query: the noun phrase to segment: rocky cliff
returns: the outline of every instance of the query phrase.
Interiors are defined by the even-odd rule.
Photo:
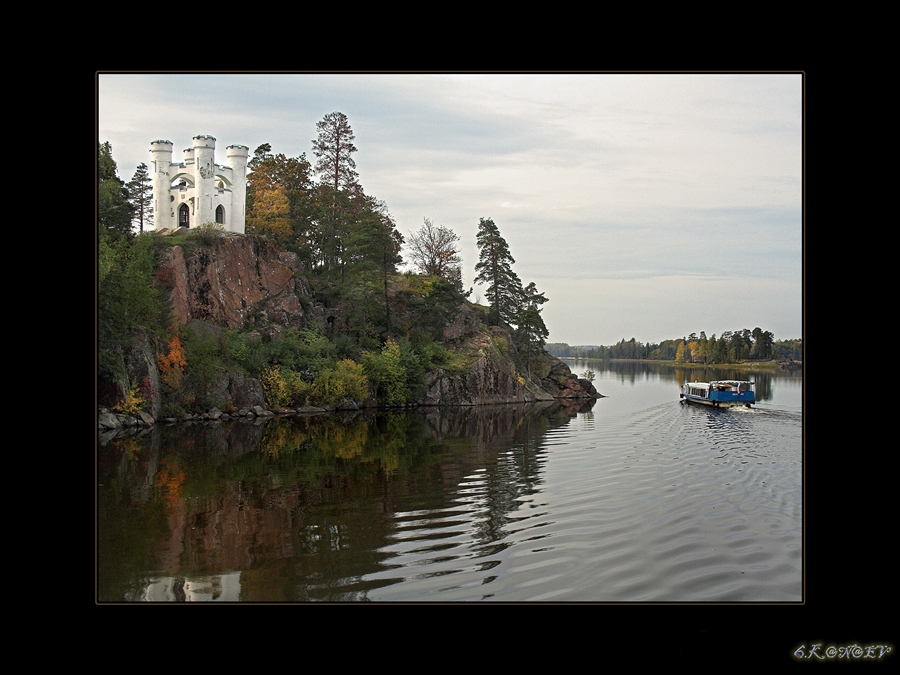
[[[518,403],[578,398],[595,398],[599,396],[591,383],[574,375],[566,364],[548,354],[530,368],[525,367],[516,350],[509,331],[503,328],[472,325],[467,332],[457,337],[456,351],[466,355],[466,367],[459,372],[449,372],[441,368],[426,374],[427,395],[419,402],[424,405],[478,405],[504,403]]]
[[[212,247],[198,247],[187,256],[180,245],[165,249],[155,275],[155,283],[169,290],[174,322],[219,339],[223,329],[260,329],[273,337],[284,327],[304,327],[325,321],[325,310],[314,301],[312,289],[295,254],[281,252],[272,245],[248,236],[233,235],[224,237]],[[509,328],[486,326],[483,321],[483,308],[466,303],[443,330],[444,348],[456,355],[453,368],[439,368],[426,374],[426,393],[417,404],[447,406],[521,403],[567,399],[588,399],[600,396],[589,381],[577,378],[562,361],[547,354],[527,365],[516,351]],[[99,382],[100,400],[121,400],[131,381],[141,383],[149,398],[144,424],[160,416],[159,379],[155,355],[162,350],[148,333],[136,329],[124,359],[129,375],[120,382]],[[259,381],[233,372],[223,374],[213,388],[217,398],[227,410],[261,410],[266,406]]]
[[[155,276],[157,283],[170,290],[173,315],[179,326],[195,319],[234,329],[243,327],[252,319],[255,324],[301,327],[307,325],[309,312],[314,309],[311,289],[295,253],[280,253],[272,244],[249,237],[231,235],[223,238],[215,248],[199,248],[187,257],[181,246],[173,246],[166,251]]]

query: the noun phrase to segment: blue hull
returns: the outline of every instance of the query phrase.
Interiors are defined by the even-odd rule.
[[[709,398],[705,398],[689,395],[683,395],[684,400],[694,403],[716,407],[721,407],[750,406],[755,403],[755,397],[752,392],[747,394],[742,393],[740,396],[715,393]]]

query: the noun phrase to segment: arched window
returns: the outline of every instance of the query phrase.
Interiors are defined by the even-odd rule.
[[[223,206],[219,205],[216,209],[215,215],[215,219],[216,223],[224,225],[225,223],[225,211]]]
[[[189,220],[190,222],[189,214],[190,210],[187,204],[182,204],[179,208],[179,227],[190,227]]]

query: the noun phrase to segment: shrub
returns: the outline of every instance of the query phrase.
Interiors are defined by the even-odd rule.
[[[424,335],[413,341],[413,345],[423,367],[426,372],[434,369],[448,362],[450,356],[449,352],[440,345]]]
[[[310,396],[313,400],[328,404],[335,405],[345,400],[360,401],[364,400],[368,394],[369,383],[363,366],[350,359],[343,359],[333,366],[322,369],[317,375],[310,388]]]
[[[416,400],[423,396],[426,392],[425,379],[425,375],[427,371],[425,362],[409,342],[403,341],[399,343],[400,353],[400,364],[404,373],[405,395],[405,400]]]
[[[225,370],[220,345],[214,337],[184,327],[182,341],[186,363],[181,389],[186,403],[190,409],[204,410],[222,403],[216,396],[216,385]]]
[[[221,224],[213,222],[208,222],[198,226],[192,230],[192,234],[200,244],[210,247],[214,246],[224,238],[224,228]]]
[[[281,373],[279,366],[276,365],[265,368],[261,374],[260,381],[267,404],[270,409],[284,407],[286,406],[288,397],[287,384]]]
[[[279,408],[306,405],[310,386],[301,377],[299,373],[277,365],[273,365],[264,369],[260,378],[267,404],[271,408]]]
[[[125,392],[125,396],[123,400],[113,407],[113,410],[122,414],[130,416],[134,416],[145,407],[147,402],[139,392],[137,383],[132,381],[129,386],[128,391]]]
[[[260,374],[267,364],[267,360],[262,338],[257,335],[251,335],[234,330],[229,330],[224,333],[224,344],[227,356],[230,362],[237,365],[249,374]]]
[[[397,342],[390,340],[384,344],[379,353],[369,352],[363,355],[363,365],[376,397],[385,404],[392,405],[405,403],[409,397],[406,379],[406,371],[403,365],[401,350]]]

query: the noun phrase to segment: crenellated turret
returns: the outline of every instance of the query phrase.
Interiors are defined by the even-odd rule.
[[[249,153],[249,147],[241,145],[231,145],[226,147],[226,153],[229,165],[232,170],[231,205],[232,203],[230,229],[241,234],[245,233],[246,182],[246,170]]]
[[[152,174],[153,205],[154,225],[156,229],[170,228],[174,226],[175,220],[175,213],[170,202],[169,189],[171,180],[170,171],[173,148],[173,144],[167,140],[158,140],[151,143],[151,161],[150,170]]]
[[[195,164],[194,169],[195,183],[194,187],[195,209],[194,225],[196,226],[215,221],[215,209],[214,198],[216,194],[215,181],[215,138],[207,135],[194,136],[193,143]]]

